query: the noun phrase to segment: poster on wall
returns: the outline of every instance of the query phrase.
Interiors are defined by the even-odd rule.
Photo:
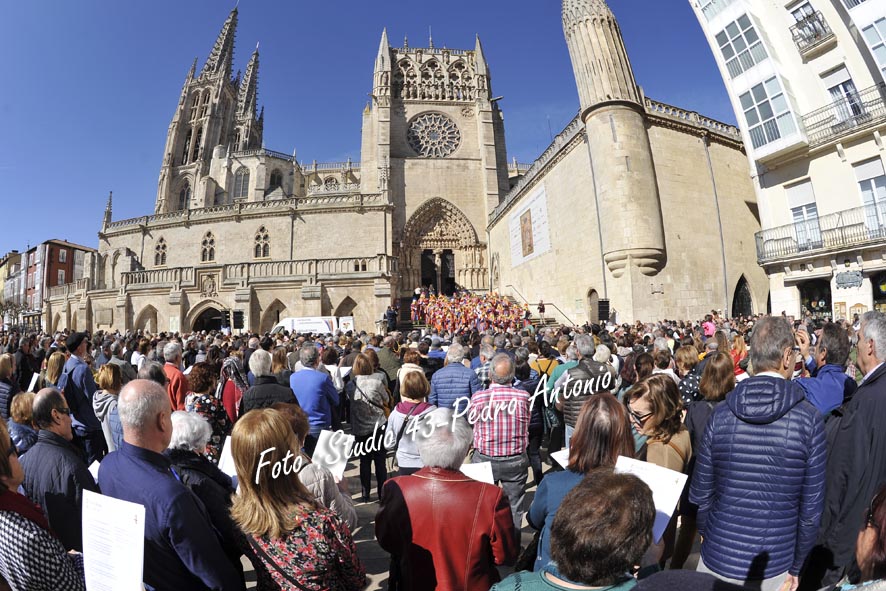
[[[546,195],[543,184],[522,203],[509,218],[509,227],[512,268],[539,256],[549,251],[551,247]]]

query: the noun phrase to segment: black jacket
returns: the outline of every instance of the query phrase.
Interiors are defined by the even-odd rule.
[[[222,547],[229,558],[237,564],[245,538],[231,517],[230,510],[234,489],[231,478],[225,474],[214,464],[203,456],[190,451],[178,449],[170,449],[165,452],[181,482],[203,502],[212,524],[218,533]]]
[[[34,372],[34,358],[20,349],[15,353],[16,371],[16,377],[20,391],[27,391]]]
[[[36,444],[20,458],[25,475],[23,487],[29,499],[43,508],[50,525],[67,550],[75,549],[82,552],[82,526],[81,522],[82,494],[83,489],[99,493],[99,489],[80,454],[72,444],[59,435],[46,430],[40,430]]]
[[[255,384],[247,390],[242,399],[241,404],[241,416],[247,412],[254,409],[267,408],[278,402],[282,402],[299,404],[292,389],[279,383],[274,375],[268,376],[255,377]]]
[[[562,389],[559,393],[559,400],[563,401],[563,412],[566,424],[574,429],[583,404],[595,394],[601,392],[610,392],[614,386],[616,377],[614,370],[609,366],[590,359],[581,359],[577,365],[567,370],[569,381],[562,385]]]
[[[829,453],[827,462],[825,504],[818,542],[833,554],[833,566],[845,567],[854,560],[856,541],[867,509],[880,486],[886,483],[886,363],[860,385],[850,401],[834,411],[826,426]]]

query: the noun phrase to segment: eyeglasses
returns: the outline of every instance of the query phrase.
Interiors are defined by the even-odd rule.
[[[879,531],[878,524],[874,523],[873,516],[874,506],[882,495],[883,491],[881,490],[878,494],[874,496],[867,510],[864,523],[865,527],[870,527],[875,529]]]
[[[72,413],[71,409],[66,407],[64,408],[59,408],[53,409],[62,414],[68,415],[71,415]]]

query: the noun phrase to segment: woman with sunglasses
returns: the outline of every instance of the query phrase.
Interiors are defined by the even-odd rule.
[[[64,546],[51,530],[43,511],[26,497],[17,492],[24,480],[24,472],[4,423],[0,420],[0,449],[7,451],[0,453],[0,538],[3,542],[0,546],[0,576],[14,589],[55,589],[61,591],[85,591],[82,553],[66,553]]]
[[[628,409],[634,429],[640,434],[647,437],[645,449],[645,460],[653,464],[682,473],[687,473],[692,452],[689,432],[682,423],[682,413],[683,407],[677,385],[671,377],[665,374],[655,374],[637,384],[629,391]],[[676,533],[676,514],[672,519],[663,537],[665,548],[660,563],[663,566],[673,552]],[[639,455],[643,458],[643,449]]]
[[[866,512],[862,528],[857,537],[855,559],[861,573],[861,578],[857,584],[851,584],[848,579],[844,579],[835,585],[827,587],[822,591],[848,591],[852,590],[875,591],[883,591],[886,587],[886,484],[878,490]]]

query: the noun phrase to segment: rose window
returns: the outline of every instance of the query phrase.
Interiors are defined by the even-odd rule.
[[[439,113],[427,113],[418,116],[411,121],[407,135],[408,143],[417,153],[426,158],[442,158],[450,155],[458,148],[461,139],[459,130],[454,122],[448,117]]]

